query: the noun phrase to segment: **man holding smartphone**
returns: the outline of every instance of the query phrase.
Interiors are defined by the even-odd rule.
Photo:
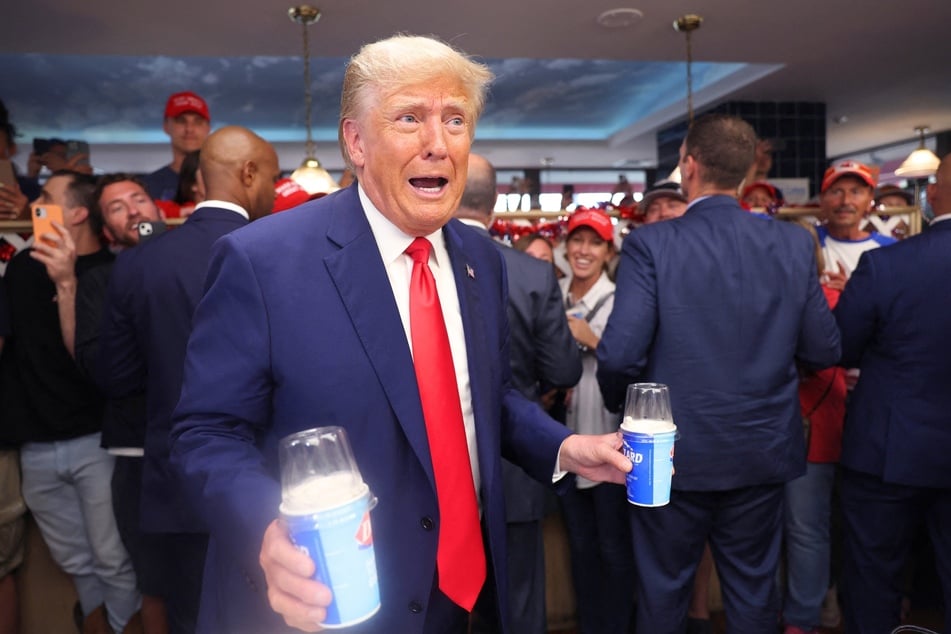
[[[169,97],[165,109],[163,129],[169,137],[173,156],[172,162],[148,175],[144,178],[149,194],[156,200],[174,200],[178,189],[179,177],[182,164],[187,154],[199,149],[210,131],[210,115],[207,103],[197,94],[187,91],[173,94]]]
[[[121,632],[132,615],[139,609],[140,598],[132,565],[117,528],[110,491],[114,460],[100,445],[104,402],[96,387],[84,377],[71,357],[71,331],[60,326],[74,308],[77,282],[87,271],[114,258],[90,223],[89,212],[96,183],[91,176],[69,172],[55,172],[46,183],[36,203],[63,209],[63,223],[53,225],[57,232],[16,255],[8,265],[4,278],[11,306],[12,335],[2,360],[18,387],[4,391],[4,424],[0,429],[0,442],[21,447],[22,493],[57,564],[73,578],[84,617],[103,625],[106,617],[113,631]],[[74,264],[57,256],[69,244],[75,256]],[[60,275],[53,265],[63,266],[71,275]]]

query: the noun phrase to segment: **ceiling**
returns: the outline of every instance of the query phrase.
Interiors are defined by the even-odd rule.
[[[336,147],[336,116],[343,65],[361,44],[399,32],[437,35],[489,64],[497,76],[474,146],[501,168],[651,167],[656,163],[656,131],[685,118],[685,36],[672,28],[672,21],[684,13],[701,13],[704,26],[693,34],[694,109],[727,100],[824,102],[827,106],[827,155],[838,156],[911,139],[916,125],[929,125],[932,131],[951,130],[951,38],[947,37],[951,1],[931,0],[844,2],[808,0],[793,2],[734,0],[485,0],[474,2],[311,0],[322,10],[322,19],[310,29],[317,155],[331,169],[343,165]],[[147,171],[168,160],[168,146],[160,127],[165,96],[177,90],[193,89],[209,101],[214,125],[228,123],[248,125],[276,144],[284,167],[294,167],[303,155],[304,126],[300,27],[287,19],[288,0],[165,0],[159,4],[97,0],[68,4],[52,0],[8,3],[4,10],[5,33],[0,43],[0,93],[22,135],[21,146],[34,135],[89,139],[96,167]],[[598,14],[619,7],[640,9],[644,17],[629,27],[609,29],[597,24]]]

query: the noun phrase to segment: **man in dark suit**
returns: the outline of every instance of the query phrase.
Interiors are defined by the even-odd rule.
[[[463,190],[469,150],[491,72],[441,42],[425,37],[396,36],[366,46],[349,62],[344,78],[340,132],[345,158],[357,175],[356,185],[226,235],[216,244],[187,352],[183,388],[172,432],[172,460],[209,525],[210,538],[200,621],[201,632],[280,632],[283,623],[307,631],[319,630],[331,601],[330,589],[313,578],[315,563],[290,542],[285,524],[276,519],[281,499],[276,448],[282,436],[324,424],[345,426],[364,480],[379,500],[371,515],[381,603],[378,613],[350,631],[410,634],[464,632],[478,592],[492,592],[496,614],[506,614],[505,521],[500,460],[503,454],[539,480],[553,482],[563,470],[620,482],[631,464],[620,454],[617,435],[574,436],[511,387],[503,258],[492,244],[451,218]],[[430,442],[430,434],[446,431],[459,439],[449,462],[468,466],[456,486],[443,489],[444,445]],[[416,372],[432,347],[422,334],[438,335],[451,368],[439,378]],[[431,417],[430,380],[456,377],[438,396],[457,410],[452,417]],[[414,328],[423,293],[431,306],[436,295],[443,316],[428,334]],[[450,528],[475,532],[448,556],[442,537]],[[467,498],[466,522],[440,509],[456,498]]]
[[[822,367],[838,361],[840,336],[818,283],[812,240],[802,228],[749,214],[740,207],[734,195],[754,156],[756,137],[751,127],[740,119],[714,114],[694,121],[680,149],[680,168],[689,204],[684,216],[638,229],[625,240],[618,274],[614,308],[598,348],[598,376],[607,407],[617,410],[624,402],[626,385],[639,380],[669,384],[673,416],[681,436],[676,444],[676,471],[670,503],[663,507],[630,509],[638,580],[637,631],[657,634],[684,632],[693,575],[708,538],[719,573],[731,632],[754,633],[775,631],[777,611],[772,595],[779,555],[784,482],[805,473],[805,449],[797,395],[797,362]]]
[[[842,333],[843,365],[862,369],[847,412],[840,463],[842,467],[841,495],[845,535],[843,585],[846,632],[870,634],[889,631],[899,625],[903,568],[918,529],[926,525],[930,533],[943,589],[946,631],[951,631],[951,416],[951,300],[947,289],[951,276],[951,155],[944,157],[926,194],[936,216],[928,231],[886,248],[863,253],[834,312]]]
[[[495,242],[488,233],[497,197],[496,171],[482,155],[470,154],[465,189],[455,216],[497,247],[505,259],[508,287],[507,309],[510,337],[512,385],[527,397],[538,402],[540,385],[565,389],[576,384],[580,378],[582,369],[579,351],[568,327],[560,290],[551,264]],[[522,634],[542,634],[546,633],[544,547],[541,529],[546,492],[543,486],[506,459],[502,471],[506,513],[507,567],[512,631]],[[475,631],[493,631],[478,624]]]
[[[207,137],[201,156],[201,168],[208,196],[182,226],[145,242],[135,249],[123,252],[116,264],[107,289],[107,304],[100,341],[99,381],[113,398],[122,398],[145,384],[147,417],[142,475],[140,526],[143,531],[161,534],[163,557],[167,566],[163,582],[170,632],[193,632],[196,626],[202,566],[207,539],[203,522],[183,500],[173,473],[169,469],[168,437],[172,413],[180,395],[186,344],[191,330],[192,315],[200,297],[212,244],[218,238],[270,212],[274,201],[274,186],[280,175],[276,153],[271,145],[244,127],[228,126]]]

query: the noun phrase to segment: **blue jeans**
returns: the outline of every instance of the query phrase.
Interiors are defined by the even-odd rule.
[[[808,630],[819,624],[821,606],[829,585],[830,567],[830,531],[831,501],[836,465],[832,463],[807,463],[806,474],[785,484],[784,536],[786,549],[786,577],[783,615],[784,623]]]
[[[624,486],[606,483],[585,489],[572,488],[560,498],[571,555],[571,566],[580,634],[623,634],[628,632],[634,610],[635,590],[635,577],[632,544],[627,516],[629,507]]]
[[[22,493],[28,507],[33,514],[53,558],[64,571],[72,576],[85,616],[101,604],[105,604],[111,628],[120,633],[130,617],[140,608],[140,598],[130,558],[121,541],[113,512],[110,482],[115,458],[100,447],[100,434],[97,433],[65,441],[28,443],[21,447]]]

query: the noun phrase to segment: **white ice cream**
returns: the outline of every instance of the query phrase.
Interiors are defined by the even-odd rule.
[[[296,486],[283,492],[283,499],[280,510],[284,515],[307,515],[344,505],[367,493],[368,486],[350,472],[337,472],[324,476],[312,476]]]
[[[677,427],[671,421],[651,419],[635,419],[627,415],[620,426],[624,430],[632,433],[647,434],[651,435],[668,432],[676,431]]]

